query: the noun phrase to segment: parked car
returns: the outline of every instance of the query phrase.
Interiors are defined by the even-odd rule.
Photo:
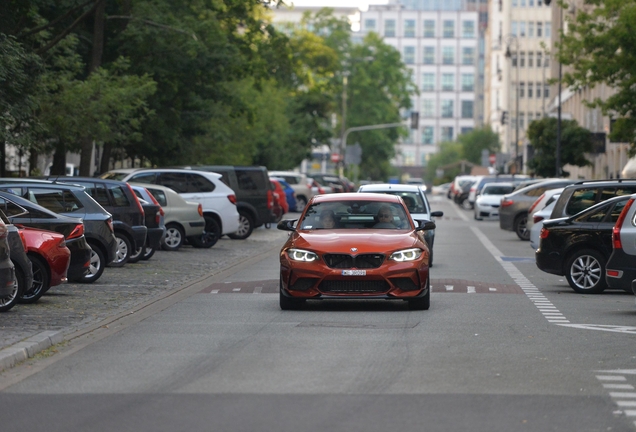
[[[294,190],[297,203],[296,212],[302,212],[307,203],[315,195],[310,185],[311,180],[304,174],[291,171],[269,171],[269,176],[284,179]]]
[[[334,175],[315,173],[313,173],[308,176],[318,182],[321,186],[331,188],[332,193],[339,193],[348,192],[347,185],[338,177]]]
[[[612,234],[613,228],[617,221],[630,196],[619,196],[601,202],[573,216],[544,221],[540,236],[540,243],[535,255],[538,268],[548,273],[565,276],[572,289],[576,292],[594,294],[603,292],[607,286],[605,279],[606,263],[612,251]]]
[[[280,282],[279,301],[281,310],[298,309],[306,300],[339,299],[363,299],[406,300],[411,309],[424,310],[430,307],[429,249],[422,232],[435,228],[435,223],[427,220],[414,222],[401,198],[387,194],[371,193],[347,193],[315,196],[309,203],[299,220],[282,220],[277,228],[292,232],[280,252]],[[329,216],[338,224],[332,228],[325,227],[322,219]]]
[[[474,203],[474,220],[493,219],[498,219],[502,196],[512,193],[514,189],[515,185],[509,182],[505,183],[504,182],[498,183],[492,182],[494,183],[487,183],[483,186]]]
[[[570,184],[574,183],[574,180],[564,179],[548,179],[530,185],[520,189],[516,189],[510,194],[505,195],[502,199],[499,214],[499,220],[501,229],[515,232],[520,239],[525,241],[529,240],[530,234],[527,228],[528,211],[537,198],[541,196],[546,190],[562,188]]]
[[[332,188],[328,186],[324,186],[319,183],[314,179],[310,177],[308,177],[308,181],[311,188],[311,191],[313,195],[324,194],[329,193],[333,193],[333,192]]]
[[[434,186],[431,189],[431,194],[436,196],[441,195],[439,196],[447,195],[448,192],[451,184],[450,182],[449,182]]]
[[[139,183],[158,184],[172,189],[181,195],[184,199],[202,204],[205,222],[204,233],[200,236],[187,237],[188,242],[198,248],[208,248],[213,246],[222,235],[228,235],[236,233],[239,228],[239,215],[236,205],[237,200],[234,191],[221,180],[221,174],[211,172],[182,169],[156,168],[158,169],[123,169],[113,170],[103,174],[101,178],[108,178]]]
[[[274,221],[273,210],[273,200],[272,191],[269,184],[269,177],[267,168],[263,166],[231,166],[227,165],[221,166],[200,166],[184,167],[221,174],[221,180],[234,191],[236,198],[236,205],[239,216],[239,227],[237,231],[227,235],[233,239],[244,239],[250,236],[254,229]]]
[[[550,218],[551,213],[546,214],[545,209],[547,205],[556,201],[557,200],[564,188],[558,188],[554,189],[546,190],[532,205],[528,211],[527,226],[527,230],[531,232],[530,236],[531,246],[536,250],[538,247],[538,233],[541,231],[539,227],[536,236],[535,243],[533,243],[532,234],[535,224],[538,223],[542,226],[542,220]],[[550,205],[550,209],[554,209],[554,205]],[[542,212],[538,215],[536,214],[540,211]]]
[[[538,211],[534,212],[532,218],[533,222],[530,228],[530,244],[532,248],[536,251],[538,249],[540,241],[540,235],[543,225],[544,220],[548,220],[560,193],[556,193],[547,201],[545,207]]]
[[[357,192],[372,193],[381,193],[395,195],[401,197],[404,201],[411,216],[414,220],[430,220],[434,222],[436,217],[443,217],[443,211],[431,211],[430,205],[422,187],[417,185],[395,184],[370,184],[361,186]],[[429,247],[429,266],[433,266],[435,233],[435,229],[424,230],[424,237]]]
[[[147,189],[144,185],[140,185],[130,184],[134,192],[140,201],[144,210],[145,220],[145,224],[148,229],[145,244],[137,249],[130,257],[129,262],[135,262],[141,260],[146,260],[153,256],[155,251],[159,249],[165,236],[166,230],[164,219],[164,211],[161,205],[151,193]]]
[[[621,289],[632,293],[633,282],[636,278],[636,205],[633,204],[636,199],[636,194],[630,196],[612,230],[612,250],[606,265],[605,276],[605,280],[609,288],[616,289]]]
[[[295,192],[291,185],[281,178],[271,177],[270,176],[270,180],[276,181],[280,185],[282,190],[285,195],[285,200],[289,209],[284,213],[291,212],[298,212],[297,205],[295,196]]]
[[[67,282],[67,272],[69,267],[71,256],[71,252],[66,244],[64,235],[56,232],[29,227],[21,225],[18,228],[24,243],[28,258],[31,262],[33,276],[33,280],[30,287],[26,287],[20,298],[20,303],[34,303],[45,293],[52,287]]]
[[[492,183],[510,183],[516,186],[529,178],[527,175],[515,175],[502,174],[498,175],[476,176],[474,181],[470,188],[468,196],[468,202],[473,209],[477,198],[485,185]]]
[[[636,180],[624,179],[616,179],[614,180],[604,180],[582,181],[577,182],[565,187],[556,203],[550,218],[552,219],[571,216],[600,202],[616,196],[630,195],[636,193]]]
[[[201,204],[193,201],[187,201],[180,195],[173,190],[164,186],[152,184],[143,184],[129,183],[132,185],[143,185],[152,195],[162,207],[164,214],[164,223],[166,227],[166,233],[162,243],[162,249],[170,251],[177,251],[184,243],[186,238],[191,237],[199,237],[203,235],[205,226],[205,220],[203,216],[203,208]]]
[[[0,202],[4,207],[4,212],[11,223],[15,225],[21,225],[56,232],[64,235],[66,245],[71,253],[70,263],[67,272],[68,280],[81,280],[89,270],[91,260],[92,250],[85,237],[85,229],[82,219],[63,215],[55,213],[40,205],[9,192],[0,191]],[[32,281],[27,286],[32,286]],[[23,271],[28,272],[23,267]],[[23,212],[26,208],[27,213]]]
[[[94,282],[100,278],[107,264],[115,259],[118,247],[114,232],[112,215],[107,211],[88,194],[84,186],[52,181],[14,178],[0,179],[0,189],[20,196],[59,214],[71,217],[81,218],[84,224],[84,235],[88,244],[92,248],[89,270],[84,276],[77,280],[71,271],[68,279],[76,282],[89,283]]]

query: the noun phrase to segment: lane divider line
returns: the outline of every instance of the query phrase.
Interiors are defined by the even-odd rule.
[[[626,382],[627,378],[622,374],[626,373],[629,374],[634,371],[629,370],[599,370],[595,372],[602,373],[602,375],[596,375],[596,378],[601,382],[604,389],[611,390],[633,390],[634,386],[630,384],[618,384],[615,382]],[[632,418],[636,418],[636,404],[636,392],[609,391],[609,395],[613,400],[617,407],[621,408],[621,412],[627,417]],[[632,422],[636,427],[636,419]],[[608,375],[610,374],[617,374],[615,375]],[[624,409],[626,408],[633,408],[631,409]]]

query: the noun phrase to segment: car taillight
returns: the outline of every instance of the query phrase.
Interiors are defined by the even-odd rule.
[[[199,204],[198,207],[198,213],[202,218],[203,216],[203,211],[202,204]]]
[[[628,212],[634,201],[634,199],[630,198],[621,212],[617,221],[613,228],[612,233],[612,245],[614,249],[622,249],[622,244],[620,236],[620,230]]]
[[[606,275],[612,277],[618,277],[620,276],[620,272],[617,270],[606,270]]]
[[[23,229],[19,229],[18,233],[23,245],[25,252],[27,249],[27,242],[23,232]]]
[[[139,210],[142,215],[142,221],[145,216],[145,213],[141,204],[137,196],[134,192],[134,191],[130,185],[131,184],[126,183],[130,192],[134,198],[135,201]]]
[[[67,239],[79,238],[80,237],[85,234],[84,233],[84,225],[82,224],[78,224],[67,237]]]
[[[228,198],[230,202],[236,205],[237,199],[236,201],[236,196],[234,194],[230,194],[229,196],[228,194]]]
[[[150,197],[152,201],[155,205],[159,206],[159,215],[164,217],[165,213],[161,205],[160,204],[152,194],[146,189],[145,189],[147,193]],[[157,219],[157,223],[159,223],[159,219]]]
[[[535,224],[543,220],[545,218],[541,216],[533,216],[533,223],[535,223]]]
[[[514,201],[506,198],[501,200],[501,207],[506,207],[514,204]]]
[[[544,192],[540,197],[536,200],[535,201],[530,208],[528,212],[530,214],[532,214],[533,211],[540,201],[544,198],[545,194]]]
[[[317,186],[318,194],[325,194],[325,191],[323,187],[319,185]]]
[[[273,207],[274,202],[274,198],[277,197],[277,193],[276,195],[272,190],[267,190],[267,205],[268,209],[272,209]]]
[[[547,238],[549,234],[549,230],[548,230],[544,227],[543,227],[540,232],[540,238],[543,239]]]
[[[114,233],[114,228],[112,218],[111,216],[110,218],[108,218],[106,222],[107,222],[108,228],[109,226],[110,231]]]

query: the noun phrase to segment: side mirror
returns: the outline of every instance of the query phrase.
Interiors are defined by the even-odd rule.
[[[434,211],[436,212],[431,212],[431,217],[443,217],[444,214],[443,211]]]
[[[420,220],[416,221],[418,224],[418,228],[417,226],[416,231],[423,231],[432,230],[436,228],[436,224],[433,222],[429,220]]]
[[[298,220],[295,219],[293,220],[281,220],[277,225],[277,229],[287,231],[294,231],[297,229],[294,227],[294,223]]]

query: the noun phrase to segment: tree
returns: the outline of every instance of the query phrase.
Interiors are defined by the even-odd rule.
[[[528,167],[539,176],[550,177],[554,174],[556,163],[556,152],[557,118],[545,118],[533,121],[528,127],[527,136],[535,151],[534,156],[528,163]],[[579,126],[575,120],[562,120],[561,151],[561,168],[567,164],[578,166],[587,166],[591,164],[584,154],[593,151],[593,144],[591,132]],[[567,172],[562,171],[564,176],[568,176]]]
[[[451,181],[454,177],[460,173],[460,168],[458,167],[453,169],[445,170],[444,171],[441,179],[437,177],[437,170],[448,165],[461,161],[464,156],[464,150],[462,144],[457,142],[444,142],[440,144],[440,148],[438,152],[431,155],[425,170],[425,180],[429,183],[439,184]]]
[[[481,156],[483,150],[487,150],[489,154],[497,153],[500,149],[499,136],[488,126],[486,126],[458,136],[458,141],[461,145],[464,159],[476,164],[481,164]]]
[[[600,107],[605,115],[616,116],[617,120],[612,129],[611,136],[614,140],[632,143],[632,153],[636,151],[636,118],[633,114],[636,110],[636,91],[634,71],[634,65],[636,61],[636,33],[633,26],[636,21],[636,0],[588,0],[584,3],[592,7],[578,8],[575,18],[566,16],[568,23],[568,31],[561,34],[561,43],[557,44],[557,58],[562,64],[571,67],[563,73],[563,83],[574,90],[605,83],[616,91],[605,100],[599,98],[586,103],[590,107]],[[559,0],[559,7],[567,8],[567,4]]]

